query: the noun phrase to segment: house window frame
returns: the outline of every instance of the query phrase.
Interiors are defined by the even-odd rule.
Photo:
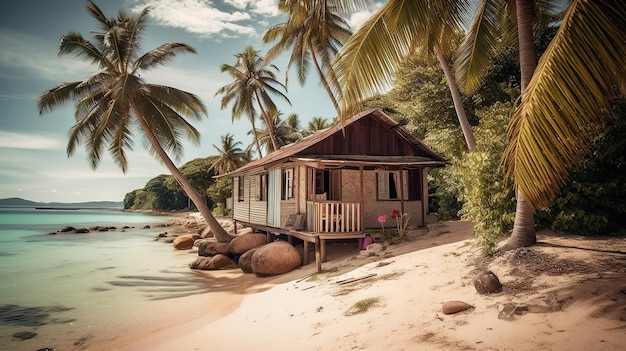
[[[244,188],[245,190],[245,185],[244,176],[240,176],[238,177],[238,181],[237,198],[238,202],[244,202],[245,200],[245,193]]]
[[[256,176],[256,200],[261,201],[267,201],[267,175],[268,174],[264,173]]]
[[[410,197],[410,189],[409,174],[408,170],[382,170],[376,172],[376,199],[379,201],[409,201]],[[396,185],[400,180],[400,172],[403,172],[402,178],[403,184],[403,188]],[[402,197],[397,193],[402,189],[403,191]],[[396,197],[391,197],[393,191],[396,193]],[[393,182],[395,190],[391,188]]]
[[[281,190],[282,188],[281,195],[281,200],[288,200],[294,198],[294,168],[290,168],[284,169],[282,171]]]

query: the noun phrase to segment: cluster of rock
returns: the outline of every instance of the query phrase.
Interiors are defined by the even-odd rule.
[[[239,268],[246,273],[253,273],[258,276],[272,276],[286,273],[300,266],[302,262],[301,254],[290,244],[284,241],[276,241],[268,242],[267,235],[254,233],[252,228],[238,226],[237,231],[237,236],[228,243],[217,242],[212,236],[211,231],[208,227],[193,234],[176,235],[171,241],[174,248],[180,250],[188,250],[196,247],[198,256],[194,262],[190,264],[190,269],[207,270],[216,270],[228,268]],[[235,227],[231,221],[220,221],[220,225],[228,232],[234,235]],[[162,236],[161,240],[166,238]]]
[[[72,226],[65,226],[57,231],[48,233],[48,235],[55,235],[59,233],[76,234],[81,234],[93,232],[105,232],[110,231],[117,230],[117,227],[111,226],[96,226],[76,228]],[[126,226],[121,227],[121,232],[134,227]],[[145,226],[144,229],[149,228],[149,226]]]

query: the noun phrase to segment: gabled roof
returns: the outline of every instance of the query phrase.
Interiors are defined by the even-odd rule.
[[[237,175],[249,172],[254,169],[268,169],[277,164],[293,160],[316,162],[337,163],[347,162],[376,165],[420,165],[438,167],[446,164],[446,160],[427,147],[397,122],[392,119],[379,109],[370,109],[355,115],[343,124],[338,124],[308,137],[296,143],[285,146],[260,159],[253,161],[226,175]]]

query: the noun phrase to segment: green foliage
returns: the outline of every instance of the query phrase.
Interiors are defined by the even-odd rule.
[[[560,195],[549,209],[538,213],[536,218],[540,227],[551,229],[555,231],[583,235],[602,235],[626,227],[626,173],[625,169],[626,151],[626,103],[617,108],[617,117],[609,120],[605,131],[596,141],[592,152],[581,166],[571,175],[569,184],[563,188]]]
[[[179,169],[183,175],[189,182],[192,187],[208,202],[209,207],[211,207],[212,203],[211,199],[208,199],[206,195],[207,189],[212,185],[214,181],[213,177],[214,173],[211,167],[217,158],[215,155],[207,158],[197,158],[190,161],[181,166]],[[182,189],[176,180],[172,177],[168,177],[166,180],[166,184],[169,189],[175,192],[182,192]]]
[[[178,210],[187,207],[187,198],[183,192],[179,190],[172,189],[168,187],[168,180],[172,176],[164,175],[160,175],[148,181],[144,187],[142,192],[138,193],[136,197],[135,202],[131,208],[135,210],[148,210],[163,211]]]
[[[495,252],[497,242],[501,235],[509,231],[512,227],[514,219],[515,207],[514,196],[510,182],[506,182],[500,167],[502,155],[507,142],[506,133],[506,126],[514,109],[513,103],[496,103],[491,107],[478,112],[481,119],[480,125],[475,130],[477,145],[475,151],[466,153],[452,164],[445,172],[450,172],[449,178],[457,180],[459,188],[459,199],[463,204],[459,213],[461,218],[475,222],[474,233],[477,238],[477,243],[487,255]]]
[[[216,215],[229,215],[230,211],[225,208],[226,200],[232,196],[232,178],[228,177],[222,177],[216,179],[210,187],[206,191],[207,194],[217,206],[213,211],[214,211]]]

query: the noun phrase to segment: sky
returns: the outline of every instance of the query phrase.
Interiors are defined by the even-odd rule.
[[[70,55],[58,56],[57,51],[61,36],[75,30],[91,41],[90,31],[96,28],[96,21],[86,12],[87,0],[22,0],[0,2],[0,198],[18,197],[40,202],[122,201],[126,193],[143,187],[150,178],[169,172],[145,150],[140,139],[135,140],[134,149],[128,152],[130,169],[124,174],[107,153],[96,170],[91,170],[83,146],[68,158],[66,151],[68,132],[74,122],[73,104],[69,104],[40,116],[36,106],[37,98],[49,89],[63,82],[80,81],[98,69]],[[230,82],[230,76],[220,72],[221,64],[235,64],[234,56],[250,44],[263,55],[272,46],[261,42],[262,33],[272,25],[285,22],[286,17],[277,10],[277,0],[95,0],[107,17],[115,17],[119,10],[138,11],[148,6],[152,9],[142,48],[144,52],[168,42],[183,42],[195,47],[197,54],[182,54],[166,65],[141,75],[150,83],[172,86],[198,95],[207,107],[208,115],[200,122],[191,122],[201,135],[201,145],[186,144],[184,157],[175,163],[179,166],[195,158],[218,155],[213,145],[219,145],[221,136],[231,133],[246,146],[252,141],[247,134],[251,127],[247,118],[232,122],[230,106],[220,110],[221,96],[215,96],[216,90]],[[287,95],[292,104],[279,103],[279,109],[285,116],[297,112],[304,127],[313,116],[332,119],[336,112],[313,70],[304,86],[300,86],[295,78],[290,79]],[[354,30],[369,17],[370,12],[364,11],[345,18]],[[285,76],[287,53],[272,62],[281,70],[277,74],[281,81]]]

